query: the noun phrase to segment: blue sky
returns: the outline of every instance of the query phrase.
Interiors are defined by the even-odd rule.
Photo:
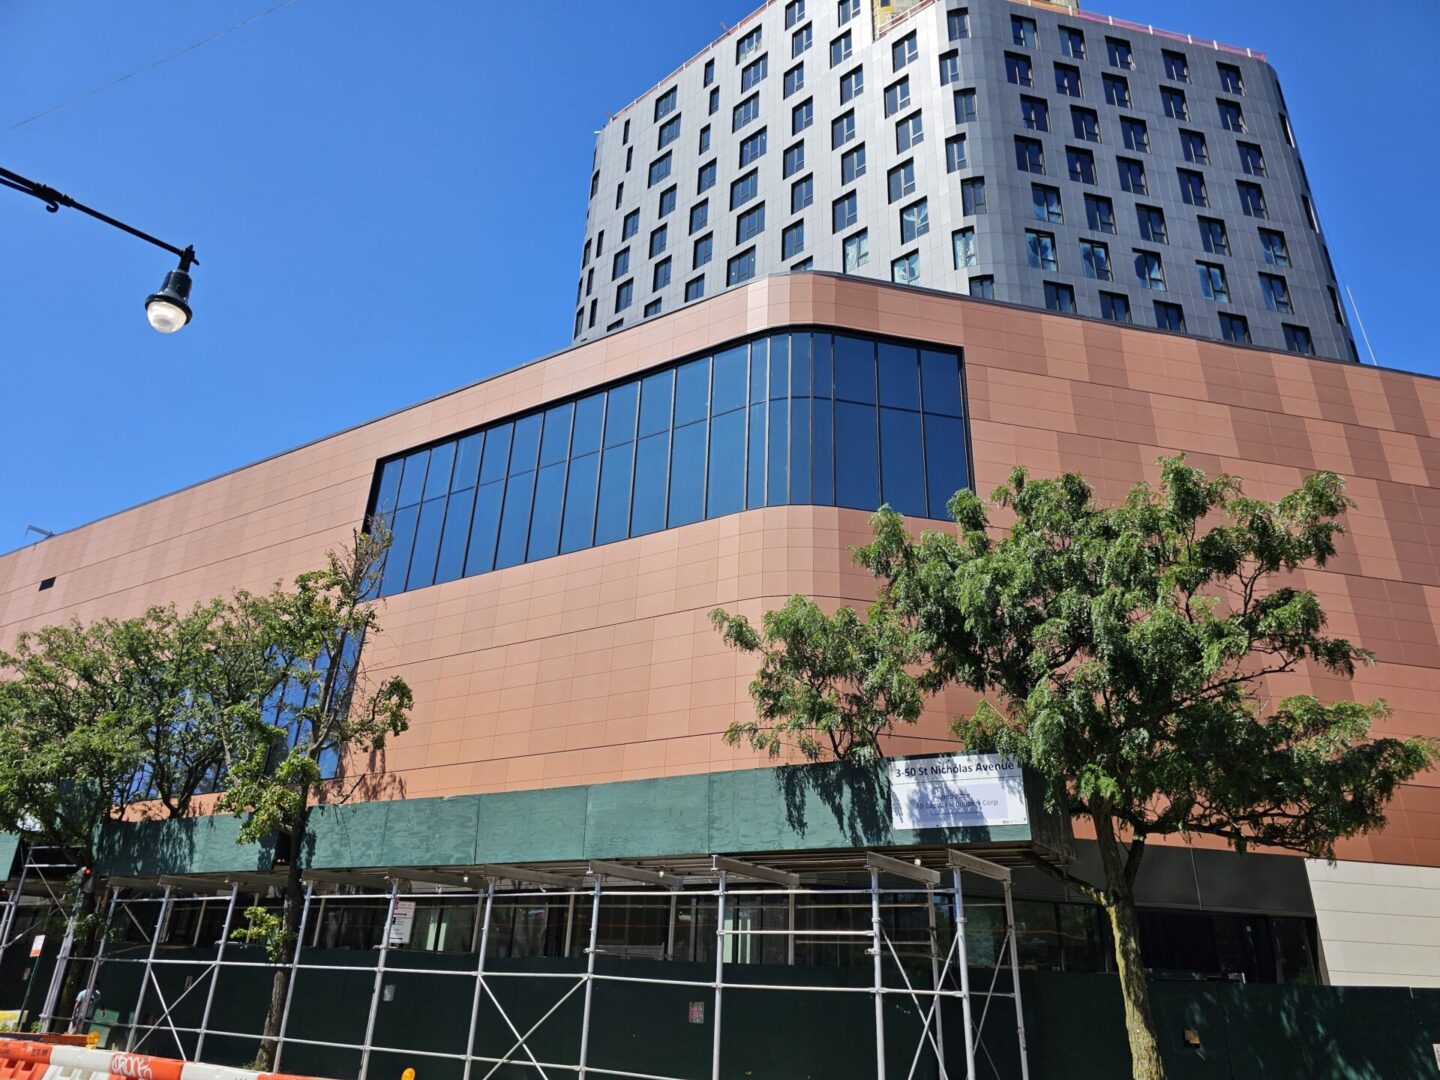
[[[554,0],[533,6],[459,0],[296,0],[250,25],[29,124],[24,119],[146,66],[272,6],[277,0],[157,0],[98,5],[77,0],[5,0],[0,7],[0,163],[178,244],[196,244],[195,324],[167,339],[148,329],[141,304],[174,263],[170,256],[68,210],[53,216],[27,197],[0,189],[0,397],[4,498],[0,500],[0,551],[20,546],[26,524],[63,530],[566,346],[568,342],[594,129],[756,5],[702,0]],[[1279,71],[1338,271],[1354,293],[1381,364],[1440,374],[1432,329],[1440,235],[1427,187],[1439,170],[1429,65],[1414,63],[1413,46],[1440,38],[1440,6],[1432,0],[1389,0],[1370,31],[1355,22],[1353,3],[1110,0],[1093,10],[1265,50]]]

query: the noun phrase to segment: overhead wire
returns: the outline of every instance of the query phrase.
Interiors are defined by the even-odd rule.
[[[246,18],[225,29],[216,32],[186,47],[30,116],[2,129],[7,134],[38,120],[62,110],[112,88],[133,78],[146,73],[260,20],[293,4],[297,0],[280,0],[273,6]]]

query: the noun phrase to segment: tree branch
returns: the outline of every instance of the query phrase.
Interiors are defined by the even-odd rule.
[[[1069,887],[1074,889],[1094,902],[1103,906],[1107,900],[1103,890],[1088,882],[1045,860],[1033,851],[1025,851],[1025,857],[1027,862]]]

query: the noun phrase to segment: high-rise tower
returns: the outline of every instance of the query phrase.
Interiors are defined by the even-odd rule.
[[[760,276],[789,271],[827,270],[1321,357],[1357,359],[1333,270],[1277,77],[1261,53],[1082,12],[1067,4],[997,0],[924,0],[910,5],[869,0],[772,0],[611,119],[598,135],[574,324],[574,339],[583,342]]]

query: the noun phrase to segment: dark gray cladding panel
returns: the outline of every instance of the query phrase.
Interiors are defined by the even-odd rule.
[[[1315,915],[1303,858],[1294,855],[1249,853],[1151,845],[1147,848],[1137,884],[1137,900],[1142,906],[1259,912],[1305,916]],[[1077,892],[1067,896],[1064,887],[1052,877],[1037,870],[1023,871],[1017,879],[1017,894],[1027,897],[1079,900]],[[1077,840],[1071,874],[1099,885],[1103,880],[1097,845],[1093,840]]]

